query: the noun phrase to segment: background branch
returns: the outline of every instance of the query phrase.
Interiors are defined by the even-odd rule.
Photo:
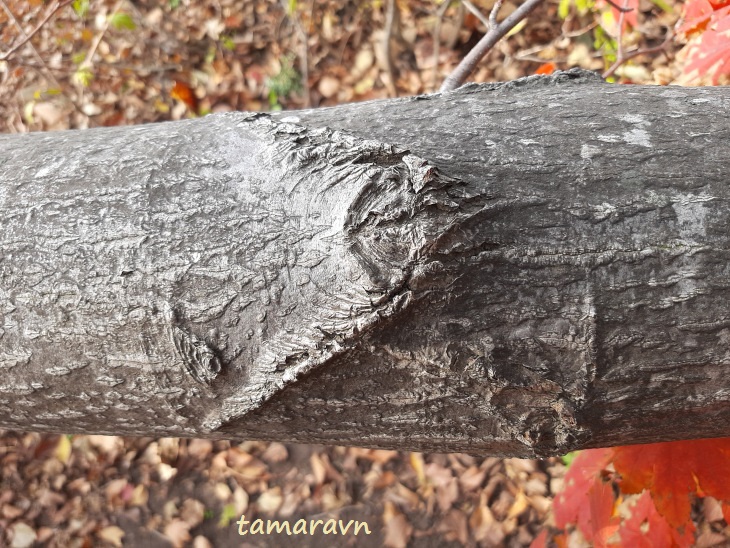
[[[494,46],[503,37],[543,2],[543,0],[527,0],[511,14],[505,18],[502,22],[494,28],[490,28],[488,32],[464,58],[450,75],[444,81],[439,91],[443,92],[453,90],[460,86],[468,77],[473,71],[479,62]],[[498,9],[499,3],[497,3],[494,9]]]

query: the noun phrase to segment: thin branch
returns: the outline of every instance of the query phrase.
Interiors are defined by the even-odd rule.
[[[662,44],[653,48],[639,49],[633,51],[627,54],[624,49],[623,41],[625,14],[632,9],[627,9],[629,0],[624,0],[624,9],[620,10],[618,22],[617,45],[617,54],[615,62],[601,75],[605,79],[611,77],[621,65],[633,58],[643,54],[648,54],[663,50],[670,42],[672,35],[671,29],[668,31],[667,36]]]
[[[512,57],[514,60],[532,62],[541,64],[541,65],[549,62],[558,65],[562,64],[567,63],[568,59],[567,57],[559,57],[548,59],[543,58],[525,53],[516,54]]]
[[[397,97],[397,90],[395,86],[395,73],[393,67],[391,56],[391,39],[393,35],[394,29],[397,24],[398,15],[397,10],[396,0],[388,0],[386,10],[386,19],[383,40],[384,63],[388,79],[386,86],[391,97]]]
[[[77,103],[64,93],[61,85],[50,70],[40,54],[30,40],[30,36],[24,29],[8,6],[5,0],[0,0],[0,6],[18,30],[23,39],[23,43],[27,43],[30,47],[36,59],[42,66],[41,72],[59,91],[79,112],[82,112]]]
[[[626,11],[623,10],[619,11],[618,27],[617,52],[617,56],[623,58],[624,51],[623,42],[624,27],[625,21]],[[624,8],[628,8],[629,0],[624,0]]]
[[[559,38],[555,39],[548,43],[535,46],[521,50],[512,56],[514,59],[522,61],[531,61],[541,63],[548,61],[555,63],[565,63],[568,58],[555,58],[547,59],[542,57],[538,57],[534,55],[550,47],[554,47],[556,42],[565,38],[574,38],[582,35],[590,31],[596,27],[598,23],[594,21],[587,26],[572,32],[563,32]]]
[[[301,75],[302,75],[304,98],[304,106],[308,108],[311,107],[311,92],[309,82],[309,62],[308,39],[308,32],[301,20],[296,9],[290,13],[288,5],[286,1],[282,0],[286,14],[292,22],[295,30],[299,35],[300,49],[299,58]],[[312,12],[315,4],[311,3],[310,22],[312,19]]]
[[[102,28],[94,39],[83,61],[79,66],[80,69],[92,67],[92,60],[102,40],[110,25],[112,19],[121,7],[124,0],[118,0],[116,4],[115,4],[111,13],[105,20],[105,22]]]
[[[461,0],[462,4],[476,17],[483,23],[488,31],[490,28],[490,20],[483,15],[481,11],[468,0]],[[498,0],[498,3],[501,3],[501,0]]]
[[[140,74],[150,74],[174,71],[182,71],[184,67],[180,64],[144,65],[139,66],[133,63],[115,61],[109,62],[102,60],[96,60],[96,66],[102,66],[110,69],[121,70],[130,70]],[[71,62],[63,62],[56,67],[46,67],[51,71],[65,75],[72,74],[78,70],[78,67]],[[13,64],[19,66],[37,69],[43,69],[44,65],[22,59],[14,59]]]
[[[0,61],[7,61],[11,55],[29,41],[50,19],[56,12],[66,6],[71,4],[73,0],[62,0],[64,1],[57,2],[48,12],[45,16],[33,30],[27,33],[21,31],[21,40],[0,56]],[[3,8],[7,15],[10,10],[3,0]],[[17,27],[17,21],[13,16],[12,18],[15,22]]]
[[[605,79],[613,75],[620,66],[626,62],[640,55],[657,53],[666,49],[666,47],[672,42],[673,33],[669,30],[665,39],[660,45],[650,48],[638,49],[628,53],[623,54],[623,56],[615,61],[601,76]]]
[[[606,0],[606,2],[621,13],[621,14],[633,11],[633,8],[628,8],[627,4],[629,3],[625,1],[625,5],[622,7],[617,4],[612,0]]]
[[[489,19],[489,23],[487,27],[490,32],[496,29],[498,24],[497,19],[499,10],[501,9],[502,4],[502,0],[497,0],[494,5],[490,13]]]
[[[503,20],[501,24],[490,30],[464,58],[450,75],[445,80],[440,89],[441,92],[450,91],[459,87],[468,77],[473,71],[481,59],[492,49],[495,44],[543,2],[543,0],[528,0]]]
[[[579,29],[575,31],[569,32],[563,32],[561,38],[574,38],[580,36],[589,32],[598,26],[599,24],[596,20],[585,27]]]
[[[440,50],[440,35],[442,20],[450,4],[450,0],[443,0],[442,4],[439,7],[436,16],[436,22],[434,27],[433,36],[434,50],[433,54],[434,64],[432,75],[431,89],[436,90],[436,81],[438,77]]]

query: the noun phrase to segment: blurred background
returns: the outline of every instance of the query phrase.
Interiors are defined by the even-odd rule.
[[[98,546],[330,546],[528,546],[542,529],[552,524],[551,501],[562,485],[567,459],[536,461],[458,454],[430,454],[275,443],[53,435],[0,431],[0,546]],[[298,109],[433,92],[485,33],[493,1],[382,0],[339,2],[327,0],[244,1],[0,0],[0,132],[11,133],[137,124],[194,117],[222,111]],[[646,51],[615,68],[609,80],[624,83],[702,83],[702,77],[687,71],[688,46],[672,32],[681,15],[681,3],[670,0],[629,0],[634,10],[621,27],[618,12],[603,0],[547,0],[486,56],[472,75],[472,81],[501,81],[575,66],[603,72],[614,66],[620,49]],[[236,522],[243,513],[247,519],[351,519],[368,523],[371,536],[239,536]],[[709,503],[695,507],[706,546],[720,541],[717,510]],[[498,13],[500,20],[516,8],[514,0],[506,0]]]

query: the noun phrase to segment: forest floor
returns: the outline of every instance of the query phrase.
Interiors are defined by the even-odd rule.
[[[565,467],[559,457],[544,461],[256,442],[213,442],[201,440],[46,435],[0,431],[0,544],[20,548],[28,546],[274,546],[295,544],[286,535],[239,535],[237,521],[244,513],[247,520],[349,519],[367,523],[372,534],[296,536],[296,546],[527,546],[544,527],[552,524],[551,498],[561,488]],[[0,66],[0,133],[136,124],[177,119],[230,110],[295,109],[433,92],[486,31],[484,23],[457,1],[442,9],[438,1],[399,1],[400,22],[386,32],[385,2],[283,1],[77,1],[60,9]],[[472,76],[473,81],[502,81],[533,74],[553,63],[559,70],[577,66],[602,72],[610,61],[596,47],[599,36],[594,10],[581,15],[573,3],[568,17],[558,17],[558,1],[540,6],[524,27],[489,53]],[[665,84],[681,81],[681,45],[670,43],[663,52],[636,57],[617,74],[621,82]],[[54,7],[39,0],[0,0],[0,54],[31,32]],[[640,1],[638,30],[631,35],[631,49],[660,45],[679,17],[680,4]],[[702,547],[725,543],[721,513],[711,502],[696,505]],[[472,2],[486,16],[494,0]],[[500,18],[516,8],[506,0]]]

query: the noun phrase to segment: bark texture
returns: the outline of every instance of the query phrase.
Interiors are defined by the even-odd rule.
[[[469,85],[451,93],[277,114],[226,113],[188,121],[132,127],[0,137],[0,427],[43,431],[265,439],[518,456],[561,454],[576,448],[729,435],[730,373],[730,91],[726,88],[673,88],[607,85],[591,73],[573,71],[501,84]]]

